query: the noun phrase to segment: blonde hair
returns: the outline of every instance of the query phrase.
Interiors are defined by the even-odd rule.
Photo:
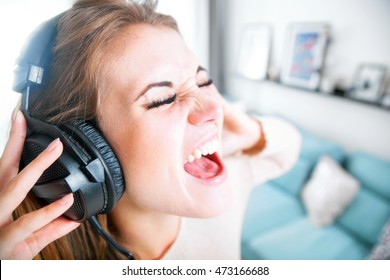
[[[131,25],[140,24],[147,24],[168,27],[178,31],[177,24],[172,17],[155,12],[157,1],[148,1],[140,2],[120,0],[79,0],[63,15],[58,24],[58,33],[53,53],[52,70],[49,83],[46,89],[33,95],[40,98],[32,98],[30,109],[32,115],[37,118],[56,125],[69,121],[79,119],[97,121],[97,104],[99,96],[104,94],[107,84],[105,76],[105,64],[111,62],[104,56],[112,41],[119,36]],[[120,258],[121,256],[109,248],[105,242],[91,227],[89,223],[83,223],[80,227],[62,238],[50,244],[37,255],[35,259],[107,259]],[[14,212],[15,219],[42,206],[29,194],[21,205]],[[106,215],[99,215],[98,219],[105,230],[109,231]]]

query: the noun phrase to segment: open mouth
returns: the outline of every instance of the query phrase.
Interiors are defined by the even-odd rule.
[[[184,166],[185,171],[189,174],[197,178],[204,179],[212,179],[217,177],[222,174],[224,170],[224,166],[220,157],[217,152],[219,145],[218,140],[214,139],[198,148],[190,155],[188,157]]]

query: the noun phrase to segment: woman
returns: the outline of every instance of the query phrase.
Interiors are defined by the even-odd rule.
[[[115,152],[122,168],[126,185],[124,195],[108,215],[99,215],[100,223],[121,246],[134,254],[137,259],[240,259],[240,232],[246,203],[251,187],[281,174],[293,165],[299,153],[300,136],[294,128],[281,120],[269,118],[255,119],[233,109],[225,102],[209,79],[207,71],[200,66],[185,44],[173,19],[155,12],[153,3],[140,4],[118,0],[102,1],[79,0],[60,20],[50,83],[42,98],[35,100],[30,109],[33,116],[50,123],[57,124],[80,118],[95,121]],[[102,259],[123,257],[113,250],[93,231],[88,223],[79,224],[60,217],[73,203],[72,194],[40,209],[28,192],[43,172],[60,156],[63,147],[59,140],[54,140],[40,156],[18,174],[18,167],[26,130],[26,123],[21,112],[17,110],[13,113],[11,134],[0,163],[0,203],[1,207],[0,236],[0,258],[5,259],[15,258],[72,259]]]

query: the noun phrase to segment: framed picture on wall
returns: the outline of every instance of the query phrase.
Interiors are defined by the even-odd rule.
[[[252,24],[249,24],[244,27],[242,31],[238,57],[237,71],[238,75],[249,79],[260,80],[266,79],[268,70],[271,41],[271,27],[267,24],[256,23]]]
[[[352,88],[349,94],[349,97],[360,100],[373,103],[379,103],[382,97],[384,89],[385,83],[385,78],[387,69],[384,65],[374,64],[361,64],[356,71],[354,79]]]
[[[321,74],[324,63],[326,51],[328,45],[330,28],[328,24],[324,23],[295,23],[290,25],[287,31],[283,59],[281,69],[281,75],[280,79],[283,84],[305,88],[311,90],[317,90],[319,87],[321,79]]]

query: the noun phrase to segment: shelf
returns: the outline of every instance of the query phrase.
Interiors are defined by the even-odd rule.
[[[272,83],[286,88],[290,88],[310,93],[313,93],[322,96],[333,98],[337,98],[348,101],[355,102],[361,104],[368,105],[366,106],[371,106],[385,110],[390,112],[390,107],[386,107],[381,105],[377,103],[369,102],[362,100],[354,99],[346,96],[342,96],[329,93],[327,93],[319,91],[315,91],[303,88],[297,87],[295,87],[277,82],[267,80],[263,82]]]
[[[318,90],[316,91],[300,87],[294,86],[292,86],[278,82],[269,80],[254,80],[239,76],[239,78],[243,79],[257,83],[265,83],[272,84],[278,86],[283,87],[287,89],[292,89],[297,91],[304,92],[317,95],[317,96],[321,96],[331,98],[335,98],[341,100],[348,101],[376,108],[383,110],[387,112],[390,112],[390,107],[386,107],[382,105],[377,103],[367,102],[362,100],[354,99],[349,97],[337,95],[329,93],[326,93]]]

